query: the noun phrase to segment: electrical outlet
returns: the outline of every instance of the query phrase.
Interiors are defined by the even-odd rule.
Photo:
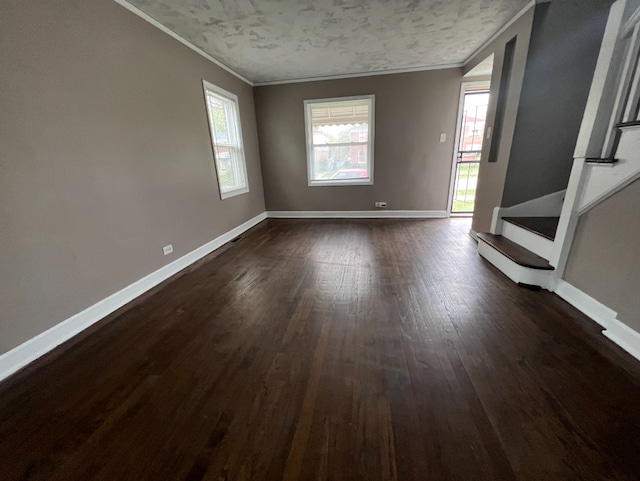
[[[441,133],[440,136],[440,143],[442,143],[446,142],[447,134],[445,133]]]
[[[492,127],[487,127],[486,132],[486,138],[487,140],[491,138],[492,132]]]
[[[173,252],[173,248],[172,244],[166,245],[168,246],[163,247],[163,252],[165,256],[172,253]]]
[[[383,208],[383,209],[387,207],[387,203],[385,202],[375,202],[375,207],[378,208]]]

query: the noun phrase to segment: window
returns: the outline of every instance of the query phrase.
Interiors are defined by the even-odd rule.
[[[308,100],[304,102],[306,127],[308,186],[373,184],[374,95],[362,96],[336,99]]]
[[[213,147],[215,166],[221,199],[232,197],[249,191],[247,178],[246,167],[239,116],[238,101],[237,96],[203,80],[208,119]]]

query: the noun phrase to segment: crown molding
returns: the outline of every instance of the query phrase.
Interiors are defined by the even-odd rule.
[[[472,59],[498,38],[501,35],[506,31],[522,17],[526,13],[538,3],[546,3],[552,0],[531,0],[522,10],[518,12],[515,16],[493,35],[478,48],[463,62],[463,66],[468,65]]]
[[[319,81],[333,80],[376,76],[385,75],[407,73],[455,68],[461,68],[464,64],[460,62],[458,63],[442,64],[438,65],[414,67],[365,72],[357,73],[333,75],[314,77],[309,77],[293,79],[258,82],[254,82],[255,87],[266,86]]]
[[[478,48],[463,62],[424,66],[355,73],[299,78],[258,82],[253,82],[226,65],[165,26],[149,15],[125,0],[112,0],[157,28],[227,72],[233,75],[247,84],[254,87],[332,80],[355,78],[416,72],[464,67],[480,52],[501,35],[516,22],[530,9],[537,3],[546,3],[552,0],[532,0],[506,24]]]
[[[251,86],[255,84],[234,70],[213,57],[181,36],[171,30],[138,8],[124,0],[112,0],[115,2],[136,15],[146,21],[184,45],[224,70]]]

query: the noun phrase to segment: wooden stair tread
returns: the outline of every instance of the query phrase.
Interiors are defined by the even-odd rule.
[[[547,260],[530,251],[510,240],[500,235],[496,235],[488,233],[478,233],[477,237],[488,244],[495,249],[514,262],[524,267],[541,270],[554,270]]]
[[[555,237],[559,221],[559,217],[504,217],[503,220],[553,241]]]

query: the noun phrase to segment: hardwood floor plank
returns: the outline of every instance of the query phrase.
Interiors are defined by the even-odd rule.
[[[389,220],[268,220],[77,341],[68,343],[0,385],[0,480],[189,480],[349,480],[414,481],[427,479],[460,480],[633,480],[640,474],[640,365],[603,337],[594,323],[551,293],[520,289],[476,254],[467,219]]]

